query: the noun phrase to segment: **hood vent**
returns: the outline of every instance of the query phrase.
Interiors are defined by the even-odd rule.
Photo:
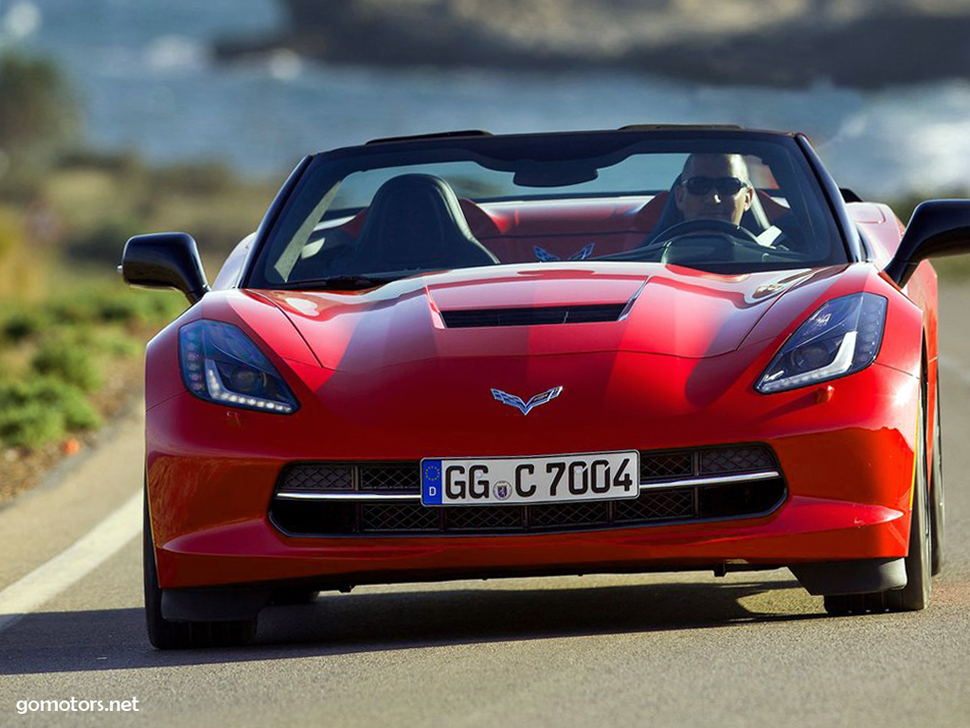
[[[443,311],[442,315],[447,328],[473,328],[507,326],[522,326],[606,322],[618,321],[627,303],[611,304],[488,309]]]

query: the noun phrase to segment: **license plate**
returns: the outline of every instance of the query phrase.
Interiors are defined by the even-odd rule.
[[[427,506],[456,506],[469,505],[522,504],[594,500],[631,499],[639,496],[639,453],[635,451],[588,453],[527,458],[425,459],[421,460],[421,481],[422,503]]]

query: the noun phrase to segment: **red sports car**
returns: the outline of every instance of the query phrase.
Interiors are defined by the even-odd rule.
[[[496,136],[473,131],[384,140],[306,157],[287,180],[257,231],[239,244],[209,288],[192,238],[182,233],[143,235],[127,241],[122,270],[129,284],[179,288],[192,305],[148,344],[144,591],[150,641],[160,649],[251,641],[262,606],[362,584],[514,576],[670,570],[744,571],[787,567],[833,613],[923,609],[943,557],[943,507],[938,386],[936,275],[926,258],[970,249],[970,201],[934,201],[920,205],[906,229],[889,208],[838,189],[803,135],[717,127],[641,127],[609,131]]]

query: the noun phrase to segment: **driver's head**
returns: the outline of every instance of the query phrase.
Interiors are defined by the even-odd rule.
[[[681,177],[681,183],[674,188],[675,202],[685,221],[701,219],[718,219],[740,224],[743,213],[750,208],[754,192],[749,180],[747,166],[740,154],[694,153],[687,158]]]

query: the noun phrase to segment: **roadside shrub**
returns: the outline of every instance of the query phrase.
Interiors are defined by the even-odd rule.
[[[178,315],[185,307],[185,300],[181,293],[164,290],[134,290],[126,288],[119,278],[107,280],[101,285],[82,288],[74,291],[70,297],[61,297],[54,300],[47,306],[53,323],[73,325],[105,323],[146,324],[165,322]]]
[[[50,302],[47,307],[54,325],[75,325],[93,322],[96,318],[95,310],[91,303],[90,299],[83,295],[76,294],[70,297],[56,299]]]
[[[137,356],[143,347],[118,327],[108,327],[92,325],[85,325],[63,332],[63,341],[72,346],[93,354],[127,358]]]
[[[61,438],[65,434],[63,414],[38,403],[29,403],[20,407],[0,409],[0,439],[8,446],[36,449],[50,442]]]
[[[95,391],[101,384],[101,378],[96,362],[87,348],[59,339],[43,342],[31,360],[31,368],[39,374],[49,376],[74,385],[86,392]]]
[[[119,281],[111,285],[82,287],[72,291],[70,296],[60,296],[50,301],[47,307],[55,324],[74,326],[109,321],[127,321],[132,315],[123,304],[116,303],[124,298],[128,292]]]
[[[147,321],[152,317],[145,312],[145,304],[138,300],[137,295],[132,295],[126,291],[122,294],[106,296],[95,302],[96,315],[98,320],[106,322],[138,323]]]
[[[0,330],[4,339],[11,343],[19,343],[35,337],[49,325],[49,320],[45,311],[39,308],[28,308],[11,314],[0,324]]]
[[[142,349],[141,345],[136,342],[126,338],[116,337],[107,337],[99,341],[97,346],[99,350],[114,357],[132,358],[138,355]]]
[[[127,323],[158,323],[167,322],[177,316],[185,309],[187,304],[183,294],[174,291],[160,290],[135,290],[125,289],[123,294],[106,300],[102,305],[100,318],[104,321],[123,321]]]
[[[107,292],[102,296],[97,297],[94,301],[96,323],[115,323],[124,324],[143,323],[149,321],[151,317],[146,310],[145,304],[138,300],[137,292],[124,289],[119,292]]]
[[[0,440],[4,445],[34,449],[61,438],[68,432],[96,428],[100,423],[100,419],[81,391],[74,385],[47,377],[34,377],[23,381],[0,381]]]
[[[61,389],[57,400],[64,418],[65,429],[69,432],[93,429],[101,425],[101,420],[97,413],[84,396],[81,391],[68,385],[68,388]]]

